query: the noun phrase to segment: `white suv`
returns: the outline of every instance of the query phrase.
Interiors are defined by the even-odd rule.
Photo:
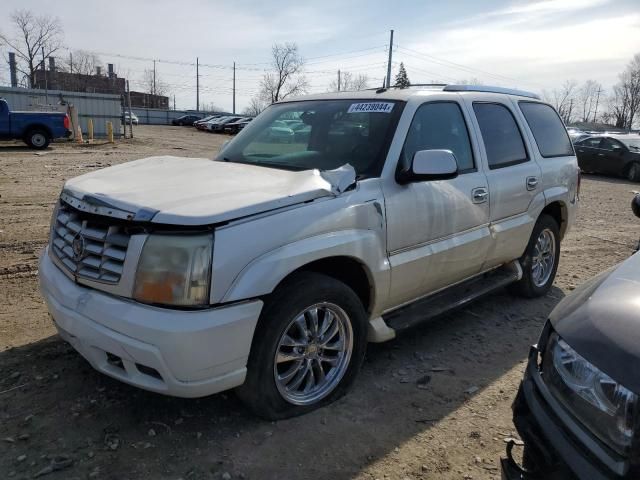
[[[233,388],[253,411],[272,420],[300,414],[337,399],[350,387],[362,364],[367,342],[389,341],[400,331],[505,285],[528,297],[543,295],[552,286],[558,264],[560,241],[575,218],[580,175],[570,139],[555,110],[530,93],[499,88],[449,85],[422,89],[395,89],[310,96],[273,104],[223,149],[215,160],[168,157],[147,158],[89,173],[66,182],[53,216],[50,243],[40,262],[41,288],[59,333],[99,371],[138,387],[168,395],[198,397]]]

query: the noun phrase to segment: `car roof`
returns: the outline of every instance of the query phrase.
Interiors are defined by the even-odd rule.
[[[430,93],[472,92],[495,93],[535,99],[540,101],[540,96],[534,93],[526,91],[494,86],[476,85],[467,85],[424,84],[420,85],[413,85],[408,88],[390,88],[370,89],[358,91],[335,92],[307,95],[284,99],[275,103],[284,103],[294,101],[319,100],[383,100],[406,101],[415,96],[423,96]]]

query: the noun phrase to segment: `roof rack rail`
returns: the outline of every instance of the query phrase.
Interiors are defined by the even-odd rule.
[[[474,92],[500,93],[505,94],[514,95],[532,98],[540,100],[542,98],[538,94],[522,90],[499,87],[495,86],[473,85],[455,85],[446,85],[442,91],[457,92],[467,91]]]
[[[419,84],[411,84],[407,87],[402,87],[394,85],[387,87],[376,87],[364,89],[367,90],[376,91],[378,90],[385,91],[388,89],[408,89],[414,87],[444,87],[448,84],[440,83],[423,83]]]

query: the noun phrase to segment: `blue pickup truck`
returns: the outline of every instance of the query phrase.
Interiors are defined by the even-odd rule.
[[[17,139],[22,140],[32,148],[39,149],[45,149],[53,138],[68,138],[71,134],[69,117],[66,113],[54,112],[22,112],[10,111],[8,104],[5,99],[0,98],[0,139],[5,140]]]

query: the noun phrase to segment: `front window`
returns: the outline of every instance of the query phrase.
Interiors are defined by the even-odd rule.
[[[250,164],[290,170],[306,170],[310,169],[331,170],[348,163],[353,166],[359,178],[374,177],[380,175],[390,141],[404,103],[389,101],[326,100],[293,102],[273,105],[245,127],[242,131],[218,156],[218,160]]]
[[[624,144],[628,149],[634,152],[640,152],[640,136],[635,137],[623,138],[620,137],[616,139],[620,141],[620,142]]]

